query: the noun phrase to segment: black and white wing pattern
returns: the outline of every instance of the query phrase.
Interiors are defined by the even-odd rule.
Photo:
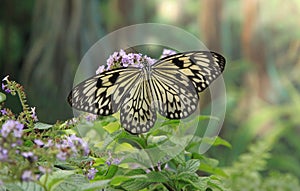
[[[121,125],[130,133],[137,134],[148,132],[150,128],[154,126],[156,119],[156,111],[161,115],[170,119],[181,119],[190,116],[197,108],[199,100],[199,93],[205,89],[223,72],[225,65],[225,58],[218,53],[206,51],[192,51],[172,55],[159,60],[151,66],[146,66],[143,68],[131,67],[114,69],[97,75],[86,80],[74,87],[68,98],[70,105],[76,109],[100,115],[110,115],[120,110]]]
[[[140,71],[142,69],[131,67],[133,68],[120,68],[104,72],[90,78],[82,82],[74,87],[70,93],[68,97],[68,101],[71,106],[75,109],[91,113],[98,115],[106,116],[115,113],[120,109],[121,105],[124,101],[125,96],[128,91],[136,84],[139,79],[141,74]]]
[[[164,58],[155,63],[152,70],[166,71],[167,70],[179,70],[183,74],[188,77],[193,84],[195,88],[198,93],[206,89],[210,84],[213,81],[224,71],[225,65],[225,58],[221,55],[215,52],[205,51],[190,51],[192,52],[187,52],[175,54]]]

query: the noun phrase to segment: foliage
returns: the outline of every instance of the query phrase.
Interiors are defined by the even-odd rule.
[[[184,136],[175,140],[172,136],[180,125],[178,121],[166,121],[162,127],[154,127],[149,134],[139,136],[131,135],[122,129],[114,116],[98,118],[90,115],[83,115],[65,122],[59,122],[53,125],[37,122],[36,116],[26,103],[26,96],[21,86],[17,83],[6,78],[3,82],[3,89],[8,93],[19,95],[22,104],[27,110],[23,111],[18,115],[13,114],[8,108],[3,108],[6,95],[1,93],[1,145],[1,190],[97,190],[101,189],[124,190],[220,190],[224,191],[235,190],[294,190],[300,189],[299,181],[290,174],[281,174],[277,172],[273,172],[268,175],[262,173],[270,156],[270,152],[272,148],[282,131],[278,131],[262,139],[250,147],[249,152],[240,156],[238,161],[231,166],[224,168],[218,167],[218,161],[198,153],[195,148],[202,141],[215,146],[222,146],[231,147],[228,142],[218,137],[212,139],[196,137],[192,138]],[[166,141],[170,141],[170,145],[186,145],[187,146],[174,157],[164,149],[170,158],[158,162],[151,154],[151,149],[161,147]],[[147,166],[147,158],[143,158],[134,151],[140,152],[144,150],[148,151],[148,156],[152,161],[151,166]],[[83,135],[89,143],[89,148],[87,148],[86,142],[77,137],[74,133]],[[4,131],[10,122],[14,125],[11,131]],[[22,134],[18,134],[16,127],[21,124]],[[95,136],[101,136],[101,142],[95,141]],[[187,145],[185,138],[191,139]],[[5,148],[10,152],[4,152]],[[203,117],[199,119],[206,120]]]

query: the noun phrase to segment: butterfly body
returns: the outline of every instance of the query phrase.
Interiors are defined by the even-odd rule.
[[[180,119],[188,117],[197,109],[199,101],[199,97],[198,93],[207,88],[213,80],[214,80],[221,74],[224,69],[225,63],[225,58],[218,53],[206,51],[191,51],[168,56],[155,62],[154,64],[144,63],[139,67],[130,66],[126,68],[119,68],[105,71],[82,82],[74,87],[68,98],[70,105],[76,109],[103,116],[110,115],[119,111],[121,123],[124,128],[131,133],[136,134],[144,133],[154,126],[157,116],[157,112],[164,117],[171,119]]]

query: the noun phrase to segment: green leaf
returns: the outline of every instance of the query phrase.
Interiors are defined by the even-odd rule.
[[[4,93],[0,92],[0,103],[5,101],[6,99],[6,95]]]
[[[140,191],[140,190],[145,188],[151,184],[144,181],[131,179],[131,180],[125,182],[121,185],[124,189],[132,191]]]
[[[176,178],[178,180],[184,182],[184,184],[185,186],[188,182],[188,184],[193,186],[193,187],[198,189],[203,190],[204,186],[199,179],[198,175],[196,173],[188,172],[183,172],[179,174],[178,175]]]
[[[110,184],[116,186],[120,185],[122,183],[131,179],[143,179],[143,180],[147,179],[147,176],[145,175],[141,175],[127,176],[117,175],[119,176],[114,176],[111,181]]]
[[[87,178],[83,175],[79,174],[73,174],[69,176],[64,178],[64,179],[57,184],[53,186],[51,190],[56,191],[75,191],[79,190],[80,186],[83,184],[88,183],[88,182]]]
[[[217,136],[218,137],[205,137],[201,140],[205,143],[215,146],[221,146],[219,145],[225,146],[229,148],[232,148],[231,144],[225,140]]]
[[[54,125],[52,125],[48,124],[39,122],[37,122],[36,124],[35,122],[34,129],[44,130],[49,129]]]
[[[17,182],[15,183],[9,183],[4,185],[5,189],[6,188],[5,190],[18,191],[44,191],[44,190],[41,186],[34,182]]]
[[[102,189],[108,186],[110,181],[112,180],[102,180],[98,181],[89,183],[85,183],[81,185],[80,185],[79,189],[80,188],[79,190],[84,191],[92,191]]]
[[[192,159],[188,161],[187,161],[185,169],[185,171],[192,172],[196,172],[198,169],[200,165],[200,160],[196,159]]]
[[[46,180],[46,175],[44,175],[40,178],[40,182],[44,183],[48,190],[58,191],[59,190],[78,190],[80,185],[84,183],[88,183],[88,181],[84,175],[76,174],[75,175],[75,171],[62,170],[58,170],[49,175],[48,176]]]
[[[147,177],[146,182],[159,183],[163,183],[168,182],[168,177],[167,177],[163,174],[161,172],[151,171],[151,172],[147,174],[148,179]]]
[[[116,173],[118,170],[118,166],[114,165],[111,165],[109,168],[105,177],[109,179],[113,177]]]
[[[102,127],[110,133],[112,133],[120,129],[120,123],[116,121],[117,122],[111,122],[104,126]]]

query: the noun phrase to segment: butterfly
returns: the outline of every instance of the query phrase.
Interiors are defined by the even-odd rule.
[[[68,101],[71,106],[76,109],[102,116],[106,116],[120,111],[120,121],[125,130],[133,134],[139,134],[148,132],[155,124],[157,117],[157,113],[169,119],[181,119],[186,118],[196,111],[199,101],[199,93],[206,89],[224,70],[226,59],[221,55],[215,52],[209,51],[190,51],[175,54],[165,57],[152,64],[144,63],[142,67],[135,67],[131,66],[120,68],[111,69],[89,78],[75,86],[70,93],[68,97]]]

